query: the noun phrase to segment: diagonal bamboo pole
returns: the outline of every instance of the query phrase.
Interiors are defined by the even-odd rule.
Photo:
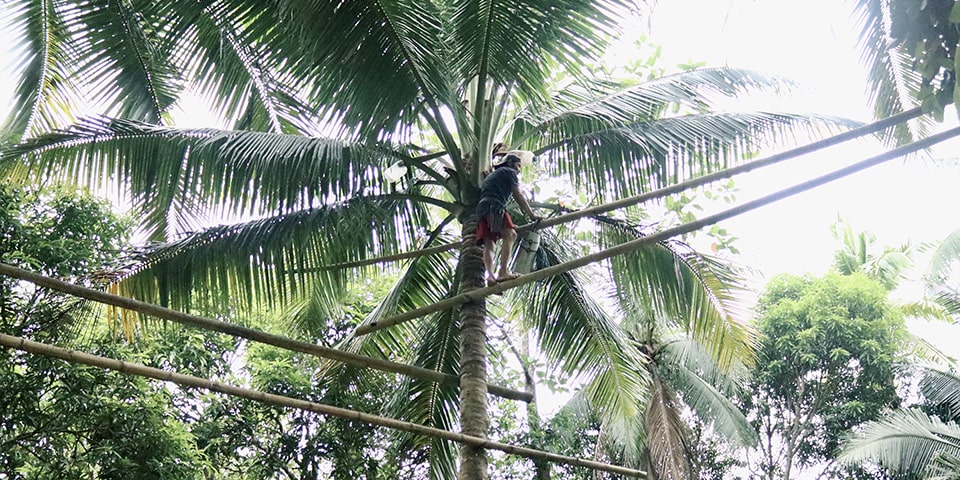
[[[629,253],[647,245],[659,242],[675,236],[691,232],[833,181],[882,163],[931,146],[954,137],[960,135],[960,126],[911,143],[812,179],[706,217],[609,248],[605,250],[523,275],[518,278],[457,295],[427,306],[419,308],[358,327],[356,331],[358,335],[366,334],[429,314],[451,308],[545,278],[556,275],[619,255]]]
[[[16,278],[71,295],[97,302],[123,308],[170,321],[219,332],[253,341],[354,365],[392,373],[397,373],[428,381],[455,384],[459,384],[459,379],[456,375],[445,374],[437,371],[365,356],[268,333],[254,329],[212,319],[188,314],[156,305],[75,285],[5,264],[0,263],[0,275]],[[508,399],[532,402],[532,394],[494,385],[489,385],[488,393]]]
[[[502,443],[390,418],[293,398],[252,390],[193,376],[185,375],[136,364],[62,348],[0,333],[0,345],[34,354],[52,357],[71,362],[117,371],[125,374],[141,376],[174,383],[186,387],[199,388],[269,404],[308,411],[339,418],[356,420],[375,425],[456,442],[484,449],[493,449],[528,458],[566,464],[635,477],[645,476],[643,471]]]
[[[554,217],[545,218],[538,223],[529,223],[517,227],[518,234],[533,228],[539,229],[573,221],[590,216],[605,213],[684,191],[748,172],[839,144],[849,140],[877,132],[917,117],[922,114],[922,108],[915,108],[845,132],[751,162],[694,178],[663,188],[599,205],[589,207]],[[320,267],[325,270],[352,268],[418,257],[449,250],[458,246],[461,242],[452,242],[414,251],[351,262],[344,262]]]

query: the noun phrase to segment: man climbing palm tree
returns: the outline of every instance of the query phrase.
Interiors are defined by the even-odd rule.
[[[522,162],[520,156],[510,153],[501,157],[494,167],[494,171],[483,180],[477,212],[480,217],[476,235],[477,241],[484,245],[484,260],[488,285],[496,282],[517,278],[518,275],[509,271],[509,257],[517,235],[514,224],[505,206],[512,194],[525,213],[535,221],[542,219],[534,213],[520,190],[518,176]],[[499,271],[494,277],[493,254],[493,246],[501,237],[503,241],[501,246]]]

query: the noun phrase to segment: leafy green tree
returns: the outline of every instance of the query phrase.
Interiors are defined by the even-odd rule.
[[[806,278],[784,275],[771,280],[759,302],[757,323],[762,336],[757,365],[753,368],[753,380],[745,397],[746,407],[760,435],[760,446],[755,463],[757,477],[768,479],[795,478],[801,468],[821,463],[828,469],[834,469],[840,441],[857,424],[880,417],[882,412],[899,406],[894,371],[906,331],[899,310],[890,306],[885,287],[859,273],[846,276],[832,274],[819,278]]]
[[[129,222],[112,213],[107,204],[88,195],[76,195],[64,190],[44,189],[20,189],[0,184],[0,261],[88,286],[104,284],[104,278],[97,278],[97,274],[116,267],[114,261],[128,237]],[[78,313],[77,300],[4,277],[0,279],[0,326],[7,334],[56,336],[64,330],[75,326]]]
[[[200,479],[206,466],[186,426],[174,418],[170,391],[146,380],[76,365],[53,359],[5,349],[0,352],[0,382],[4,393],[0,397],[0,477],[16,479],[93,478],[107,479],[142,478]],[[96,274],[111,266],[127,235],[126,223],[115,216],[104,203],[84,195],[73,195],[63,191],[23,191],[0,186],[0,260],[83,284],[97,283]],[[84,305],[59,294],[4,278],[0,280],[0,332],[46,340],[71,336],[61,334],[84,315]],[[116,338],[103,326],[96,328],[85,327],[83,341],[60,340],[75,348],[109,356],[135,356],[128,347],[111,340]]]
[[[700,69],[628,84],[591,74],[632,1],[532,0],[499,4],[464,0],[352,2],[330,1],[64,1],[14,0],[8,10],[23,47],[16,107],[5,124],[4,137],[12,144],[0,156],[0,166],[12,178],[36,182],[53,178],[126,192],[143,229],[152,240],[169,242],[145,250],[146,259],[122,284],[126,293],[180,308],[200,307],[197,292],[213,302],[305,306],[295,312],[302,321],[324,322],[336,310],[346,284],[370,271],[330,267],[462,239],[457,253],[437,252],[402,264],[403,274],[365,323],[483,286],[481,250],[474,241],[478,187],[497,140],[537,153],[542,171],[600,202],[640,193],[731,164],[771,135],[784,135],[814,119],[789,114],[720,111],[718,99],[783,85],[779,80],[737,69]],[[459,389],[411,380],[397,390],[392,416],[482,437],[488,433],[485,299],[384,331],[344,341],[343,347],[461,376]],[[638,404],[650,386],[621,326],[602,314],[580,275],[562,275],[521,291],[541,350],[562,371],[597,376],[590,401],[615,410]],[[724,285],[701,280],[725,277],[674,255],[674,260],[632,270],[630,280],[644,286],[647,305],[675,305],[696,298],[727,299]],[[721,363],[748,343],[720,301],[694,304],[694,316],[676,320]],[[178,128],[169,124],[171,108],[192,88],[233,127],[228,130]],[[448,443],[431,443],[431,476],[452,478],[456,453]],[[569,258],[562,249],[577,230],[564,229],[541,245],[541,268]],[[482,451],[464,446],[460,453],[461,479],[484,478],[487,464]],[[256,219],[197,231],[196,226],[211,212],[219,217]],[[105,115],[72,120],[81,93]]]

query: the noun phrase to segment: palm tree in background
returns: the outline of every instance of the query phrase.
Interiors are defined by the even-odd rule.
[[[458,241],[457,251],[440,251],[395,264],[399,279],[365,323],[483,286],[483,260],[473,237],[478,186],[497,140],[538,154],[540,171],[599,202],[630,196],[727,166],[757,147],[759,139],[783,135],[816,119],[788,114],[719,111],[716,100],[783,84],[777,79],[738,69],[701,69],[627,85],[592,73],[633,3],[619,0],[437,1],[90,0],[86,1],[13,0],[5,5],[4,18],[16,30],[21,51],[16,105],[4,123],[1,168],[8,182],[66,182],[116,194],[128,201],[150,242],[119,284],[126,294],[182,309],[246,308],[263,305],[286,310],[295,324],[317,331],[341,308],[338,301],[347,285],[378,271],[355,262]],[[651,377],[627,330],[603,310],[594,279],[572,272],[517,289],[499,301],[520,301],[528,309],[523,318],[551,365],[590,380],[584,393],[607,417],[631,416],[650,393]],[[395,417],[483,437],[487,433],[485,299],[345,342],[341,347],[461,376],[460,389],[409,379],[392,403]],[[751,332],[732,318],[729,267],[703,255],[662,242],[611,266],[617,288],[630,289],[654,321],[664,321],[695,340],[722,367],[750,354]],[[170,111],[191,92],[232,125],[230,129],[182,128],[172,125]],[[574,227],[547,233],[535,260],[538,269],[570,258]],[[450,444],[438,441],[428,445],[433,478],[452,478],[457,454]],[[484,478],[487,467],[483,451],[464,446],[460,452],[460,479]],[[331,368],[323,375],[358,375],[354,369]],[[237,219],[232,223],[208,228],[211,219]],[[630,215],[617,219],[621,227],[634,228]],[[92,108],[98,116],[73,117]],[[600,218],[592,228],[606,228]]]

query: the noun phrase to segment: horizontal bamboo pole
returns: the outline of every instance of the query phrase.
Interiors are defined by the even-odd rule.
[[[456,442],[478,448],[497,450],[528,458],[582,467],[635,477],[645,476],[643,471],[516,446],[390,418],[293,398],[252,390],[193,376],[185,375],[137,364],[66,349],[0,333],[0,345],[27,352],[61,359],[66,361],[174,383],[186,387],[199,388],[278,406],[298,409],[350,420],[355,420],[374,425]]]
[[[71,295],[97,302],[123,308],[166,320],[222,333],[241,338],[362,367],[367,367],[382,371],[401,374],[422,380],[454,384],[459,384],[459,377],[428,369],[365,356],[268,333],[258,330],[208,318],[188,314],[156,305],[72,284],[38,274],[6,264],[0,263],[0,275],[16,278]],[[488,393],[504,398],[523,401],[529,403],[533,398],[529,393],[488,384]]]
[[[632,252],[644,246],[656,243],[672,237],[691,232],[836,180],[888,161],[925,148],[960,135],[960,126],[878,155],[743,204],[699,219],[609,248],[605,250],[523,275],[516,279],[497,283],[492,286],[477,289],[454,296],[429,305],[386,318],[378,322],[366,324],[357,328],[356,333],[360,335],[366,334],[426,315],[458,306],[471,301],[477,301],[490,295],[502,293],[503,291],[556,275],[619,255]]]
[[[533,229],[540,229],[574,221],[590,216],[598,215],[708,184],[716,181],[730,178],[738,174],[745,173],[842,143],[849,140],[878,132],[922,115],[922,108],[916,108],[852,129],[842,133],[763,158],[716,172],[700,176],[672,185],[645,193],[551,217],[545,218],[538,222],[524,224],[517,227],[518,234]],[[325,270],[352,268],[418,257],[453,249],[461,242],[452,242],[419,250],[358,261],[333,264],[321,268]]]

